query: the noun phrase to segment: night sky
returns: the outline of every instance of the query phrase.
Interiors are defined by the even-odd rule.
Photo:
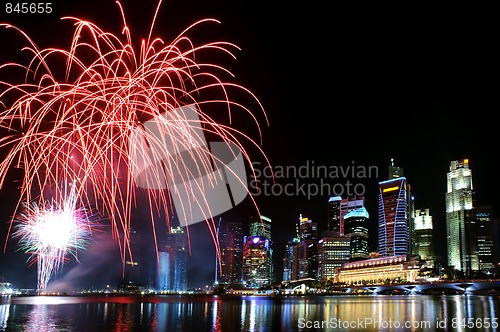
[[[437,6],[361,4],[338,4],[310,2],[294,6],[290,2],[186,1],[163,1],[156,24],[155,35],[170,41],[189,25],[202,18],[212,17],[222,21],[217,27],[204,30],[195,38],[232,41],[242,49],[236,53],[237,59],[223,64],[235,74],[234,81],[252,90],[262,103],[269,121],[268,126],[261,111],[253,105],[262,130],[262,149],[273,169],[310,165],[332,167],[356,166],[358,170],[372,166],[378,169],[376,176],[364,177],[360,175],[337,178],[276,178],[275,191],[289,183],[291,190],[297,189],[296,183],[316,187],[322,183],[344,185],[347,180],[363,188],[371,225],[370,243],[372,251],[376,249],[377,183],[387,179],[390,160],[394,158],[396,166],[401,166],[414,193],[416,209],[429,209],[434,222],[437,247],[440,254],[445,255],[445,216],[444,209],[447,171],[452,160],[470,158],[477,205],[492,205],[496,217],[500,208],[498,196],[494,194],[500,179],[495,167],[498,160],[497,131],[499,56],[496,31],[491,9],[457,5]],[[26,31],[40,47],[68,47],[73,30],[69,21],[60,21],[59,17],[69,15],[88,19],[107,30],[119,35],[121,26],[119,11],[113,0],[87,1],[53,1],[54,13],[50,15],[5,14],[2,7],[0,22],[11,23]],[[261,213],[272,219],[277,278],[281,278],[283,254],[286,242],[294,236],[295,223],[300,213],[316,222],[321,231],[326,227],[328,192],[324,191],[307,198],[301,190],[292,195],[254,195]],[[195,286],[213,282],[213,244],[204,222],[190,226],[192,253],[189,259],[191,284]],[[16,244],[9,242],[7,253],[0,255],[0,275],[31,288],[37,270],[27,267],[25,254],[12,252]],[[123,5],[127,20],[134,37],[147,35],[157,2],[148,0]],[[11,30],[0,29],[0,63],[16,60],[23,45],[21,38]],[[248,220],[257,213],[248,197],[244,202],[221,216],[223,220]],[[74,268],[90,271],[80,282],[98,284],[107,277],[97,266],[64,267],[63,275]],[[1,216],[6,222],[17,199],[8,188],[2,188],[0,195]],[[236,118],[233,125],[259,142],[258,130],[243,119]],[[266,164],[264,156],[249,143],[249,155],[257,169],[262,170]],[[117,252],[108,239],[100,239],[111,258]],[[82,253],[82,264],[91,262]],[[88,257],[98,251],[88,249]]]

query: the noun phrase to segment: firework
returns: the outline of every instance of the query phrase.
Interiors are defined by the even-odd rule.
[[[117,238],[123,258],[128,251],[131,212],[135,204],[141,180],[147,196],[151,221],[162,212],[168,216],[174,212],[171,193],[183,192],[181,208],[176,207],[178,215],[182,209],[183,221],[187,226],[193,208],[202,209],[213,235],[215,226],[208,202],[193,191],[202,193],[236,172],[225,169],[226,174],[213,170],[213,163],[220,163],[220,156],[212,154],[200,132],[208,134],[231,146],[236,147],[242,158],[251,164],[243,143],[249,143],[260,151],[259,144],[244,133],[231,126],[232,116],[248,116],[260,134],[259,119],[246,104],[232,97],[243,95],[260,110],[268,122],[261,104],[251,91],[226,79],[234,76],[224,66],[201,59],[222,53],[223,58],[235,58],[234,52],[240,49],[232,43],[221,41],[197,44],[188,37],[189,32],[203,25],[221,23],[214,19],[203,19],[190,26],[170,43],[152,35],[161,0],[152,21],[149,36],[141,42],[139,51],[133,46],[131,29],[127,24],[121,3],[117,1],[123,24],[120,36],[104,31],[92,22],[72,17],[62,19],[72,21],[75,30],[69,49],[41,48],[21,29],[7,24],[0,25],[18,31],[28,43],[24,50],[32,55],[27,64],[5,63],[0,69],[21,70],[24,82],[0,81],[0,101],[13,99],[0,114],[0,129],[9,133],[0,139],[0,149],[9,151],[0,164],[0,189],[12,167],[24,168],[20,202],[29,202],[39,196],[43,202],[48,188],[57,195],[65,191],[59,184],[78,181],[81,205],[97,207],[111,221],[113,236]],[[145,164],[149,165],[147,172],[141,177],[136,173]],[[196,113],[195,120],[182,111],[187,107]],[[155,123],[157,135],[152,135],[148,124]],[[173,186],[164,179],[180,179]],[[192,178],[204,178],[202,183],[193,183]],[[229,123],[220,123],[216,119],[227,118]],[[247,180],[237,176],[236,182],[242,183]],[[147,144],[157,147],[148,150]]]
[[[16,216],[13,237],[19,239],[19,249],[30,255],[29,261],[30,265],[36,262],[37,267],[38,291],[44,291],[52,275],[60,270],[70,254],[78,261],[77,252],[85,249],[90,239],[92,229],[97,225],[95,215],[90,210],[77,207],[77,197],[73,186],[69,194],[60,201],[46,202],[40,205],[33,201],[29,204],[23,204],[24,210]]]

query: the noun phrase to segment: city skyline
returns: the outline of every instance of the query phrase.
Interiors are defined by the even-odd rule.
[[[448,8],[434,12],[412,10],[412,14],[402,12],[397,16],[378,10],[373,14],[371,6],[353,9],[348,5],[336,5],[333,10],[309,7],[267,8],[264,3],[255,2],[249,5],[220,1],[208,4],[199,0],[179,3],[164,2],[156,28],[167,36],[175,36],[189,24],[202,17],[214,17],[222,21],[212,35],[242,46],[235,61],[226,60],[234,71],[236,81],[244,84],[261,99],[269,119],[269,125],[262,128],[262,148],[273,167],[297,167],[313,163],[317,166],[377,166],[377,177],[349,179],[364,185],[366,206],[369,216],[369,226],[376,224],[378,182],[388,180],[387,168],[392,157],[398,166],[402,167],[415,195],[415,208],[429,210],[437,231],[445,232],[445,204],[446,176],[450,161],[469,157],[474,176],[474,189],[481,205],[492,205],[495,217],[500,210],[500,201],[495,196],[500,180],[496,167],[498,156],[496,125],[489,114],[499,107],[490,77],[497,77],[496,59],[498,52],[493,50],[494,30],[487,20],[471,19],[470,24],[461,24],[460,16],[453,17]],[[117,33],[113,18],[119,19],[115,1],[59,2],[54,15],[42,16],[0,15],[2,22],[8,21],[29,31],[36,42],[46,47],[64,44],[68,33],[60,27],[70,24],[59,19],[60,15],[76,15],[91,19]],[[275,255],[278,260],[286,243],[296,230],[290,227],[300,213],[326,227],[328,192],[310,197],[296,191],[294,195],[254,195],[262,214],[270,217],[278,231],[273,233]],[[205,223],[190,226],[192,247],[188,259],[200,278],[200,284],[213,279],[214,263],[205,269],[200,262],[214,261],[213,241]],[[128,20],[132,30],[145,36],[156,3],[143,3],[139,5],[124,4],[124,10],[136,14]],[[17,58],[21,44],[11,30],[0,30],[0,39],[6,47],[0,55],[0,64]],[[24,273],[30,270],[25,263],[26,257],[20,253],[12,254],[16,244],[9,240],[7,251],[14,259],[2,255],[2,266],[9,265]],[[248,197],[245,201],[221,217],[225,220],[258,215]],[[0,191],[2,221],[7,220],[14,203],[11,187]],[[322,185],[319,178],[306,179],[278,178],[277,183],[281,185],[292,183],[295,191],[302,184]],[[263,167],[268,162],[249,146],[251,157]],[[246,128],[244,120],[235,118],[233,123],[236,128]],[[112,241],[99,239],[113,256]],[[326,179],[332,184],[338,182],[345,188],[346,178]],[[119,271],[120,260],[111,260]],[[370,243],[373,247],[374,236],[370,230]],[[436,243],[437,249],[442,251],[443,243]],[[249,135],[258,138],[258,133],[251,131]],[[71,265],[62,271],[71,271]]]

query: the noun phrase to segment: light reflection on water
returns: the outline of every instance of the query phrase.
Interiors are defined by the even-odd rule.
[[[207,296],[166,296],[144,297],[137,296],[85,297],[36,296],[30,297],[2,297],[0,304],[0,331],[214,331],[384,331],[500,331],[497,320],[500,313],[500,298],[492,296],[477,296],[451,295],[389,296],[318,296],[273,298],[257,296],[227,297]]]

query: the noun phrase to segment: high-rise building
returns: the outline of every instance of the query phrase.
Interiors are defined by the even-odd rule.
[[[476,206],[474,210],[475,216],[476,235],[477,241],[478,265],[479,272],[488,273],[495,273],[499,259],[497,252],[498,252],[498,238],[497,221],[493,217],[493,211],[491,206]]]
[[[319,240],[317,245],[318,257],[318,280],[326,280],[334,278],[338,271],[344,264],[349,262],[351,254],[350,247],[350,239],[347,237],[336,236],[327,236],[323,237]]]
[[[410,201],[411,197],[410,188],[405,177],[396,177],[379,183],[378,214],[378,251],[381,255],[386,257],[410,254]]]
[[[248,287],[257,288],[270,285],[271,281],[271,273],[269,264],[270,240],[263,236],[243,236],[243,250],[242,273],[243,282]]]
[[[413,255],[419,255],[422,261],[423,260],[430,263],[427,264],[432,264],[435,259],[434,247],[433,226],[433,222],[432,217],[430,214],[429,209],[416,209],[415,212],[413,227],[413,231],[412,252]]]
[[[344,219],[345,227],[345,236],[350,239],[350,261],[364,260],[369,259],[368,224],[369,215],[367,209],[363,207],[351,211],[345,215]]]
[[[268,250],[266,255],[267,259],[266,263],[267,265],[266,270],[268,274],[267,278],[272,282],[274,279],[274,273],[273,250],[273,244],[271,234],[271,229],[272,221],[270,218],[263,215],[260,215],[258,220],[251,220],[249,227],[249,235],[255,237],[259,237],[264,239],[267,241],[266,250]]]
[[[263,236],[271,240],[272,239],[271,234],[271,219],[265,216],[261,215],[260,215],[258,220],[251,220],[249,228],[249,235],[252,236]]]
[[[335,232],[339,234],[339,235],[343,233],[343,225],[341,225],[341,208],[342,196],[331,196],[328,201],[328,214],[327,227],[327,231],[331,232]]]
[[[317,223],[308,218],[302,217],[302,213],[299,217],[299,240],[300,238],[298,257],[298,279],[307,278],[317,278],[317,267],[318,269],[317,260]]]
[[[414,219],[413,221],[415,211],[414,202],[414,197],[411,191],[411,187],[409,183],[406,183],[407,190],[408,194],[408,215],[409,235],[410,233],[408,248],[409,251],[408,254],[412,254],[413,245],[412,244],[414,236],[414,229],[413,231]],[[388,180],[404,177],[404,170],[402,167],[396,166],[394,162],[394,158],[391,158],[391,162],[388,169]]]
[[[225,222],[223,220],[219,230],[219,242],[221,254],[220,271],[216,277],[217,282],[221,284],[236,284],[241,282],[242,274],[242,268],[243,236],[243,226],[242,222],[233,221]],[[220,267],[217,264],[217,269]]]
[[[340,204],[340,236],[344,236],[345,234],[344,226],[345,222],[344,219],[346,214],[356,209],[363,208],[364,206],[364,198],[363,196],[359,196],[357,197],[353,197],[343,198]]]
[[[472,175],[468,159],[462,159],[451,162],[447,176],[446,209],[446,222],[448,257],[448,265],[460,270],[469,276],[472,270],[478,270],[479,266],[477,251],[477,242],[474,232],[475,227],[474,204]]]
[[[127,257],[125,261],[124,274],[124,284],[142,285],[143,283],[141,270],[142,266],[142,251],[141,244],[142,246],[141,236],[139,231],[135,229],[130,229],[130,251],[125,250]]]
[[[297,236],[293,240],[289,241],[286,245],[285,252],[285,256],[283,260],[283,276],[282,280],[284,281],[297,280],[299,271],[298,266],[298,260],[300,240]]]
[[[187,272],[186,268],[188,251],[187,244],[187,237],[184,231],[181,227],[171,227],[170,232],[166,237],[159,250],[159,258],[158,275],[156,283],[156,288],[158,291],[165,292],[181,293],[187,291]]]

